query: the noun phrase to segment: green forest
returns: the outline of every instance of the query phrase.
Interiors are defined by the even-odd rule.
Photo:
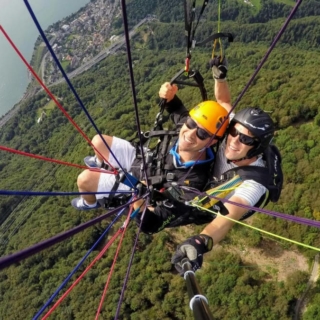
[[[320,221],[319,179],[320,145],[318,141],[320,126],[320,103],[318,73],[320,61],[320,1],[304,0],[274,50],[237,107],[256,106],[271,112],[277,128],[274,142],[280,149],[285,180],[280,200],[267,206],[270,210]],[[197,280],[208,300],[214,319],[230,320],[245,319],[292,319],[297,302],[307,288],[311,267],[317,252],[279,240],[237,224],[221,244],[206,255],[203,268],[196,273]],[[182,0],[132,0],[126,5],[130,27],[148,14],[155,14],[159,20],[140,26],[138,33],[131,41],[135,88],[139,117],[143,132],[151,128],[158,110],[158,92],[161,85],[184,67],[185,54],[184,15]],[[170,262],[173,251],[180,241],[202,230],[200,226],[192,226],[169,229],[152,236],[140,234],[128,283],[124,296],[119,319],[187,319],[193,319],[184,279],[177,274]],[[107,219],[67,240],[25,260],[0,271],[0,319],[31,319],[44,304],[100,236],[111,221]],[[221,2],[221,31],[234,33],[234,43],[223,42],[228,62],[228,80],[234,102],[247,83],[292,9],[294,1],[253,0],[253,7],[236,0],[226,0]],[[104,214],[107,210],[77,211],[70,205],[71,196],[0,196],[0,256],[16,252]],[[0,129],[0,144],[9,148],[81,165],[85,156],[93,154],[92,149],[58,108],[48,108],[43,122],[37,123],[37,116],[51,100],[41,91],[23,103],[17,114]],[[126,51],[123,47],[117,54],[108,57],[72,81],[84,104],[101,132],[127,139],[133,138],[137,131]],[[1,151],[0,164],[1,190],[16,190],[77,192],[76,182],[80,169],[47,162]],[[74,320],[93,319],[116,252],[114,244],[48,319]],[[272,217],[261,213],[257,213],[245,223],[267,231],[311,246],[320,247],[319,230]],[[99,319],[114,319],[133,244],[137,233],[137,226],[134,222],[129,225],[103,307]],[[65,83],[50,89],[66,110],[88,137],[93,137],[96,132]],[[212,73],[208,66],[212,50],[210,43],[207,47],[197,47],[192,51],[191,68],[199,70],[204,77],[209,98],[214,98]],[[198,27],[196,37],[199,41],[217,31],[217,2],[210,2]],[[307,295],[308,305],[301,316],[302,320],[314,320],[320,317],[320,284],[319,280]],[[190,109],[201,100],[199,89],[181,85],[178,95]],[[307,270],[300,268],[292,260],[283,276],[274,261],[289,253],[293,253],[307,263]],[[249,261],[243,252],[264,252],[267,261]],[[74,276],[73,281],[85,269],[106,243],[106,238]],[[114,33],[123,33],[122,17],[117,17],[113,23]],[[124,218],[109,231],[108,239],[122,226]]]

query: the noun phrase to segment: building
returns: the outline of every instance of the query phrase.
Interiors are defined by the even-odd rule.
[[[66,24],[62,26],[61,29],[65,31],[68,31],[70,27],[70,26]]]

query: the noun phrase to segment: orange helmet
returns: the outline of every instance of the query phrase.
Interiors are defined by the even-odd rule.
[[[206,101],[200,103],[189,112],[191,118],[197,121],[197,123],[201,124],[203,127],[205,129],[212,134],[216,134],[217,137],[223,137],[229,122],[228,118],[224,123],[224,121],[228,114],[227,110],[221,106],[221,105],[214,101]]]

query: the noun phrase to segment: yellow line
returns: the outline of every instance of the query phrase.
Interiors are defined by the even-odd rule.
[[[227,216],[223,215],[219,212],[215,212],[211,210],[205,208],[195,204],[193,205],[201,209],[220,216],[224,218],[239,224],[252,229],[272,236],[298,245],[320,252],[320,248],[315,247],[290,239],[280,236],[264,230],[257,228],[239,221],[231,218]]]

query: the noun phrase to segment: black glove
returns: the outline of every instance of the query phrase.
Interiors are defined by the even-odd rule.
[[[190,262],[192,266],[193,272],[201,268],[203,260],[203,254],[211,250],[213,246],[213,241],[211,237],[203,234],[201,234],[189,238],[179,245],[170,262],[175,265],[176,270],[178,271],[180,275],[184,274],[181,262],[182,260],[187,258]]]
[[[209,64],[212,70],[214,79],[222,81],[225,81],[226,79],[228,69],[227,66],[228,65],[226,57],[224,56],[222,60],[220,56],[215,56],[214,58],[210,60]]]

